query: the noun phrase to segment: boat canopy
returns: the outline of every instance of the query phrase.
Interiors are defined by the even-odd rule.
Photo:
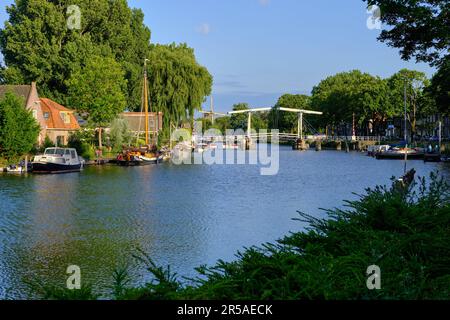
[[[56,155],[63,156],[65,153],[65,149],[59,148],[49,148],[47,149],[46,149],[44,154],[47,155]]]

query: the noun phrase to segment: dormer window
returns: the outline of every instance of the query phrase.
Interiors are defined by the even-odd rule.
[[[44,116],[45,120],[48,120],[50,117],[50,113],[48,112],[44,112]]]
[[[60,112],[61,119],[62,119],[65,124],[70,124],[70,116],[68,112]]]

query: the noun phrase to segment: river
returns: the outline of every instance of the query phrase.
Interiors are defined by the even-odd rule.
[[[259,166],[245,165],[181,165],[165,164],[145,167],[127,168],[113,166],[89,167],[81,173],[61,175],[34,175],[22,176],[0,175],[0,299],[32,298],[25,281],[33,279],[57,286],[66,286],[66,268],[70,265],[80,265],[83,283],[93,285],[96,290],[107,293],[113,268],[128,264],[135,284],[141,284],[151,279],[150,275],[131,257],[138,247],[148,253],[158,265],[169,266],[181,276],[195,276],[194,268],[204,264],[214,264],[218,259],[233,260],[236,252],[246,247],[276,240],[290,232],[301,230],[305,226],[291,219],[298,217],[298,210],[320,217],[324,216],[323,208],[342,207],[344,199],[356,199],[354,193],[363,193],[366,187],[389,184],[392,176],[400,176],[403,171],[403,161],[376,160],[361,153],[328,151],[318,152],[297,152],[281,146],[279,171],[277,175],[261,176]],[[430,172],[438,170],[446,177],[450,177],[450,167],[446,164],[438,164],[410,161],[407,165],[415,168],[420,176],[428,176]]]

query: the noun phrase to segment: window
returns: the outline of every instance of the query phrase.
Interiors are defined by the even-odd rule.
[[[61,117],[64,123],[66,124],[70,124],[70,116],[68,112],[60,112]]]
[[[32,114],[35,119],[37,119],[37,110],[32,110]]]
[[[74,150],[71,150],[71,155],[72,159],[75,159],[76,158],[76,154]]]
[[[49,112],[44,112],[44,116],[45,120],[48,120],[50,116]]]

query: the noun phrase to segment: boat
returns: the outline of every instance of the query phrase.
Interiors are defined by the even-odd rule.
[[[208,144],[204,143],[199,143],[195,145],[194,150],[195,153],[202,153],[208,149]]]
[[[156,151],[150,152],[146,147],[141,149],[130,149],[126,150],[116,158],[116,163],[121,166],[143,166],[147,165],[156,164],[162,162],[163,156]]]
[[[424,159],[425,153],[423,149],[419,148],[403,148],[393,147],[395,148],[391,148],[388,150],[379,152],[375,154],[376,159],[385,159],[400,160],[404,160],[407,155],[407,159],[411,160],[418,159]]]
[[[441,162],[442,157],[440,152],[436,152],[432,153],[427,152],[424,156],[424,161],[427,162]]]
[[[368,152],[367,156],[375,157],[377,153],[382,152],[384,152],[390,149],[392,147],[389,145],[375,145],[371,146],[368,146],[367,152]]]
[[[10,174],[18,174],[18,175],[33,171],[32,170],[32,164],[27,161],[28,160],[23,161],[23,160],[18,164],[13,164],[8,166],[4,168],[0,168],[0,172],[2,172]]]
[[[135,147],[129,147],[124,149],[121,154],[118,155],[115,161],[118,165],[123,166],[143,166],[148,165],[157,164],[163,161],[164,157],[161,152],[158,151],[156,146],[150,144],[149,137],[149,93],[148,86],[147,67],[147,63],[148,59],[145,59],[144,64],[143,94],[142,100],[143,102],[141,113],[143,110],[145,114],[145,146]],[[137,141],[139,141],[140,132],[140,128],[139,128],[137,137]]]
[[[70,148],[47,148],[43,155],[35,156],[32,162],[32,173],[61,173],[80,172],[83,168],[85,162],[82,158],[78,156],[76,149]]]
[[[21,174],[27,172],[24,167],[20,166],[11,165],[4,169],[5,174],[6,173],[13,174]]]
[[[424,161],[427,162],[439,162],[443,161],[443,158],[441,153],[442,139],[442,124],[439,120],[438,129],[438,145],[436,145],[434,149],[430,143],[428,147],[427,151],[424,157]]]

